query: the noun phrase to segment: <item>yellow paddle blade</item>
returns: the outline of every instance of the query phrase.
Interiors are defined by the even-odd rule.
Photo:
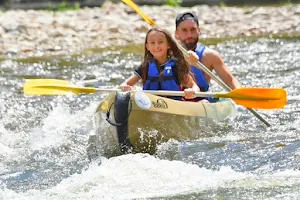
[[[70,82],[65,80],[55,79],[26,79],[25,85],[26,84],[28,86],[32,86],[49,85],[58,85],[70,86],[74,85]]]
[[[29,80],[26,80],[25,84],[24,85],[24,94],[29,95],[67,95],[73,93],[73,94],[90,93],[94,93],[96,92],[95,88],[87,87],[78,87],[67,81],[62,80],[50,79],[33,79]]]
[[[150,26],[154,26],[155,24],[155,22],[148,16],[143,12],[140,9],[132,0],[122,0],[122,1],[138,13]]]
[[[223,98],[230,98],[238,104],[250,108],[271,109],[282,108],[286,105],[287,99],[287,95],[285,90],[281,88],[237,88],[239,89],[235,89],[230,92],[226,93],[218,93],[217,92],[216,97]]]

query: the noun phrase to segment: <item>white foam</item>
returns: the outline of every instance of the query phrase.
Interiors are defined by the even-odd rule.
[[[227,167],[223,167],[218,171],[209,170],[204,168],[199,168],[199,166],[178,161],[161,160],[147,154],[131,154],[102,160],[102,165],[91,164],[89,169],[80,174],[76,174],[64,180],[56,186],[50,189],[43,191],[27,191],[22,197],[33,195],[30,199],[37,199],[40,195],[45,199],[72,199],[122,199],[145,198],[167,196],[172,196],[178,194],[182,194],[201,191],[218,187],[223,186],[229,181],[238,180],[246,176],[242,173],[238,173]]]
[[[290,170],[280,171],[270,174],[262,174],[262,175],[237,172],[228,167],[222,167],[216,171],[199,167],[199,166],[178,161],[162,160],[147,154],[130,154],[108,159],[103,157],[101,160],[102,164],[98,167],[97,163],[91,163],[88,169],[80,174],[75,174],[65,179],[57,185],[44,191],[32,190],[23,193],[19,193],[0,187],[0,199],[22,199],[26,200],[51,199],[63,199],[67,200],[80,199],[136,199],[174,196],[195,193],[199,193],[220,188],[235,189],[259,190],[269,188],[271,190],[275,187],[284,187],[300,183],[300,172],[297,170]],[[295,196],[299,197],[299,193],[293,193],[289,196]]]

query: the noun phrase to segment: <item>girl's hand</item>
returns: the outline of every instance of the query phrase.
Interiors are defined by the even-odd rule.
[[[133,89],[132,85],[133,87],[140,79],[140,77],[135,74],[132,75],[126,80],[122,83],[120,85],[120,89],[124,92],[128,91],[132,91]]]
[[[120,85],[121,90],[124,92],[133,90],[132,86],[128,85]]]
[[[184,90],[185,98],[188,99],[192,99],[196,98],[195,92],[192,88],[188,88]]]
[[[197,102],[204,103],[210,103],[207,99],[203,99]]]

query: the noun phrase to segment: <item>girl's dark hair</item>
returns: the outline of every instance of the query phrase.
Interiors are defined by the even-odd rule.
[[[149,33],[155,31],[159,32],[164,33],[170,46],[170,48],[168,52],[168,56],[171,57],[175,58],[177,60],[176,65],[178,69],[178,79],[179,83],[184,85],[184,83],[188,81],[188,75],[189,75],[194,79],[194,75],[190,72],[190,68],[189,65],[185,59],[183,54],[179,48],[176,42],[171,36],[169,32],[167,30],[156,27],[152,28],[147,32],[144,45],[144,59],[142,63],[142,80],[144,85],[146,83],[149,65],[149,61],[157,62],[154,58],[152,54],[147,50],[146,46]]]

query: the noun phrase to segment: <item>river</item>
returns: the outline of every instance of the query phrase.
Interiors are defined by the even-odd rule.
[[[40,199],[186,199],[264,199],[300,199],[300,142],[299,138],[300,110],[300,42],[296,39],[268,39],[253,41],[227,41],[211,47],[221,52],[230,69],[244,87],[278,87],[286,89],[288,96],[287,106],[279,110],[255,110],[273,126],[268,128],[243,107],[237,106],[238,112],[236,116],[223,122],[211,122],[212,129],[204,130],[209,132],[197,140],[181,142],[173,141],[162,144],[154,155],[142,154],[132,154],[109,157],[101,156],[91,162],[87,158],[86,149],[89,135],[94,129],[92,120],[94,111],[105,94],[62,96],[25,96],[22,89],[26,78],[54,78],[72,81],[98,78],[97,86],[116,86],[131,74],[142,58],[142,53],[123,53],[116,51],[97,52],[86,54],[15,60],[8,59],[0,61],[0,186],[0,199],[8,200],[13,199],[35,200]],[[212,91],[223,91],[220,87],[212,82]]]

